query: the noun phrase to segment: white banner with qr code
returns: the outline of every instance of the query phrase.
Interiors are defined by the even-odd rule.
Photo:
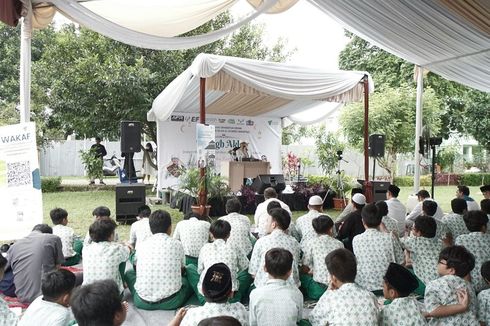
[[[0,127],[0,206],[2,209],[0,235],[0,240],[13,240],[21,238],[30,233],[34,225],[42,223],[43,218],[41,184],[36,141],[35,124],[31,122]]]

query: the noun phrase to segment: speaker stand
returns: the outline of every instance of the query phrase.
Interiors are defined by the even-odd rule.
[[[375,171],[376,163],[377,161],[375,156],[373,156],[373,171],[372,180],[375,181]]]

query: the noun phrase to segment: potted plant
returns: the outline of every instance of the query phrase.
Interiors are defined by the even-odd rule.
[[[338,174],[330,177],[330,187],[335,193],[335,197],[333,198],[334,208],[336,210],[343,210],[348,204],[349,200],[346,196],[352,189],[353,181],[351,177],[347,176],[342,172],[340,174],[340,181]]]
[[[86,151],[81,150],[80,152],[81,160],[84,165],[87,176],[90,180],[103,178],[103,160],[98,157],[97,156],[95,149],[84,150]]]

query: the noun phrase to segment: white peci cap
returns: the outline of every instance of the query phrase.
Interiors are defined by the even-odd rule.
[[[352,201],[358,204],[359,205],[365,205],[366,203],[366,198],[363,194],[357,193],[352,196]]]
[[[323,205],[323,201],[321,197],[317,195],[315,195],[309,198],[309,200],[308,205],[315,206]]]

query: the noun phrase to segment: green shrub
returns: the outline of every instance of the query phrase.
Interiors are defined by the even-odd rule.
[[[62,178],[60,177],[42,177],[41,180],[41,186],[42,192],[55,192],[60,191]]]
[[[325,176],[309,175],[307,184],[309,187],[317,185],[321,185],[325,187],[326,187],[330,186],[331,182],[331,178],[329,176]]]
[[[483,184],[490,184],[490,173],[464,173],[466,174],[461,174],[460,181],[460,185],[473,186],[479,186]]]
[[[412,176],[400,176],[394,178],[393,183],[394,184],[400,187],[413,187],[414,183],[414,177]],[[420,177],[420,186],[430,186],[431,184],[431,176],[429,175],[425,175]]]

